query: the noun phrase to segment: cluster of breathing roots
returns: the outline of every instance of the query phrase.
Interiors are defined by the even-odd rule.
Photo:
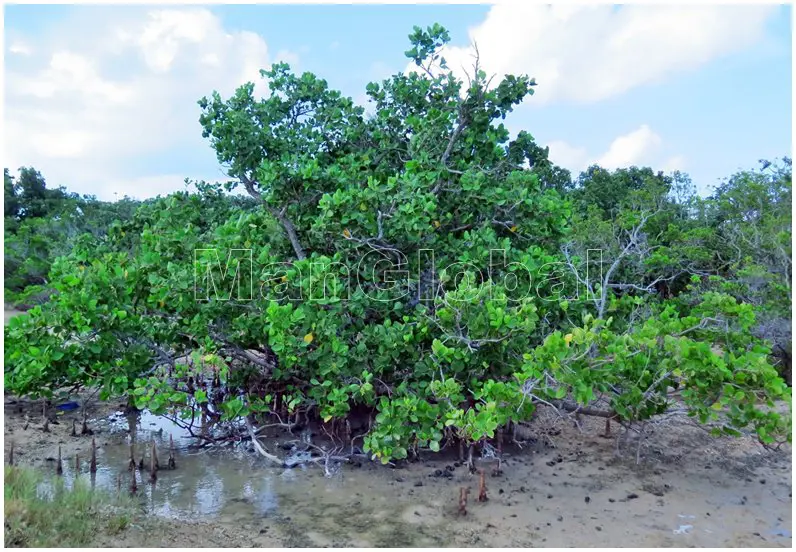
[[[140,459],[136,463],[135,456],[135,444],[130,444],[130,455],[127,469],[130,473],[129,491],[134,494],[138,491],[138,479],[137,472],[141,473],[141,479],[143,483],[145,469],[149,474],[149,481],[154,485],[158,476],[158,471],[162,469],[173,470],[177,469],[173,437],[170,436],[169,453],[166,465],[162,467],[159,462],[156,442],[152,441],[149,447],[150,452],[149,461],[145,456],[147,446],[143,447]],[[92,437],[89,465],[89,471],[92,475],[97,473],[97,458],[96,454],[97,448],[95,438]],[[57,476],[64,476],[64,463],[61,446],[59,444],[55,470]],[[15,463],[15,445],[13,440],[10,445],[8,464],[12,467]],[[76,452],[74,462],[75,473],[79,474],[81,470],[81,458]],[[117,479],[117,491],[121,492],[123,476],[119,473]]]
[[[151,442],[149,462],[147,462],[145,457],[146,447],[142,447],[141,456],[137,464],[135,458],[135,443],[130,443],[130,454],[127,469],[130,473],[129,491],[136,494],[138,486],[136,473],[140,471],[142,480],[144,479],[144,471],[148,469],[150,482],[154,485],[157,480],[159,469],[165,469],[172,470],[176,469],[176,461],[175,457],[173,437],[170,435],[169,454],[166,466],[161,468],[158,457],[157,446],[154,440]],[[120,473],[117,478],[117,490],[120,491],[122,486],[122,474]]]

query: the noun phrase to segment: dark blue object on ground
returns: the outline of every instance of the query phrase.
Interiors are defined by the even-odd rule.
[[[76,409],[79,408],[79,404],[76,402],[68,402],[56,406],[56,409],[66,411],[71,411]]]

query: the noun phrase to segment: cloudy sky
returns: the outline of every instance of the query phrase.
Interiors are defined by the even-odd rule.
[[[519,3],[490,6],[160,6],[5,6],[4,75],[4,167],[35,166],[52,185],[108,199],[125,195],[144,198],[184,188],[183,179],[224,180],[223,171],[201,133],[197,100],[215,90],[227,95],[245,81],[259,81],[258,70],[283,60],[299,71],[311,71],[362,103],[366,84],[407,68],[405,52],[412,26],[440,23],[451,31],[452,43],[446,56],[451,65],[468,62],[470,42],[476,41],[487,72],[528,74],[538,81],[537,93],[511,115],[508,125],[512,131],[527,130],[541,143],[550,146],[552,160],[576,172],[595,162],[610,168],[633,165],[687,171],[703,194],[736,169],[756,167],[758,159],[791,155],[791,8],[787,6],[708,6],[676,7],[546,6]]]

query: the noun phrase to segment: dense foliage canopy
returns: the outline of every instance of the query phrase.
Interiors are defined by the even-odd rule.
[[[766,445],[790,439],[790,417],[772,407],[791,398],[781,374],[790,374],[791,166],[789,158],[732,176],[710,198],[698,198],[686,174],[667,175],[638,167],[610,171],[594,165],[577,178],[553,164],[527,131],[512,139],[502,120],[533,93],[536,82],[527,76],[506,76],[496,83],[477,64],[465,82],[454,77],[443,57],[448,32],[438,25],[414,30],[407,53],[418,69],[367,86],[372,115],[310,72],[298,75],[282,62],[261,73],[271,89],[268,98],[256,98],[250,82],[225,99],[218,92],[200,100],[202,128],[231,179],[223,184],[198,183],[198,193],[177,193],[138,205],[97,206],[83,200],[53,208],[26,201],[46,188],[6,182],[6,286],[12,285],[46,284],[52,297],[6,327],[5,384],[13,393],[48,396],[62,388],[100,385],[105,395],[129,395],[136,405],[193,422],[198,414],[215,427],[204,439],[219,439],[270,419],[288,425],[316,419],[385,462],[454,442],[483,443],[513,423],[529,420],[538,404],[602,416],[639,429],[663,413],[682,410],[721,434],[752,430]],[[75,237],[66,247],[37,253],[34,267],[16,243],[36,248],[34,221],[56,233],[58,225],[73,224]]]

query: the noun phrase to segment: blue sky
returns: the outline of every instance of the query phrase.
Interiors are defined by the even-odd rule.
[[[525,74],[537,78],[539,90],[506,121],[511,131],[528,130],[542,144],[550,146],[552,159],[576,173],[595,161],[612,168],[634,164],[688,172],[702,193],[736,170],[755,167],[758,159],[791,155],[791,8],[787,6],[731,7],[714,6],[668,7],[627,6],[555,7],[519,3],[502,5],[288,6],[5,6],[5,166],[34,165],[51,183],[107,199],[123,195],[147,197],[183,188],[183,178],[223,179],[222,172],[199,127],[197,99],[217,89],[226,94],[275,61],[286,60],[298,71],[312,71],[357,101],[363,101],[365,84],[408,68],[404,54],[412,26],[439,22],[449,29],[452,39],[447,57],[453,66],[468,62],[470,40],[477,41],[487,72]]]

